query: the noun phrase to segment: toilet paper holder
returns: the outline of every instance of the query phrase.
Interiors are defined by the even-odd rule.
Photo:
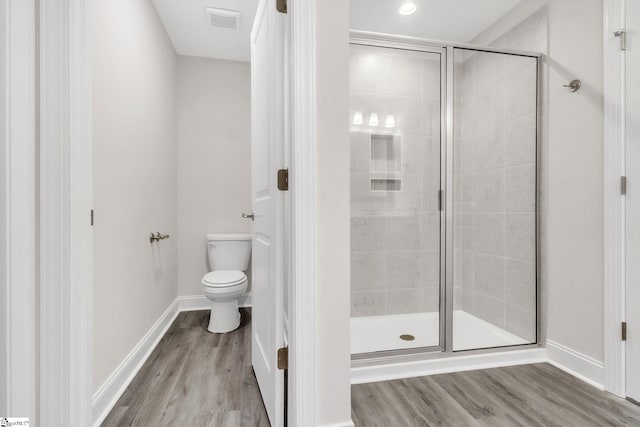
[[[154,243],[154,242],[162,240],[167,239],[171,236],[167,234],[162,234],[159,232],[154,233],[151,233],[149,239],[150,243]]]

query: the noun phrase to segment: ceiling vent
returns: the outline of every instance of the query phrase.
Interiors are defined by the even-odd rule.
[[[231,10],[220,9],[216,8],[206,8],[209,19],[212,26],[233,29],[237,29],[239,24],[240,12]]]

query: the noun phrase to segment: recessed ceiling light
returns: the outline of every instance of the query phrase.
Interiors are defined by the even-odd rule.
[[[411,2],[405,2],[405,3],[401,5],[398,11],[401,15],[409,15],[414,13],[417,9],[415,3]]]

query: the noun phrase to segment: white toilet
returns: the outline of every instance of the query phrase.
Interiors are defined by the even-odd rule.
[[[251,253],[251,234],[207,234],[207,250],[210,272],[203,277],[202,282],[204,295],[212,301],[212,306],[208,331],[215,333],[224,333],[232,331],[238,328],[240,324],[240,315],[238,307],[238,298],[246,292],[248,280],[244,272],[248,269]]]

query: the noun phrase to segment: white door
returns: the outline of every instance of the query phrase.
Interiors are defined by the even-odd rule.
[[[626,199],[626,240],[627,244],[626,259],[627,272],[626,277],[626,319],[627,323],[626,362],[626,389],[627,396],[640,402],[640,1],[631,1],[626,3],[627,10],[626,93],[626,172],[628,185]]]
[[[253,231],[252,268],[252,362],[265,406],[272,426],[278,427],[284,424],[284,374],[277,367],[277,350],[284,345],[283,327],[284,291],[283,244],[283,195],[277,188],[277,170],[283,167],[284,156],[283,143],[284,118],[283,95],[283,16],[275,10],[275,1],[260,0],[251,36],[252,112],[252,200],[254,214]]]

